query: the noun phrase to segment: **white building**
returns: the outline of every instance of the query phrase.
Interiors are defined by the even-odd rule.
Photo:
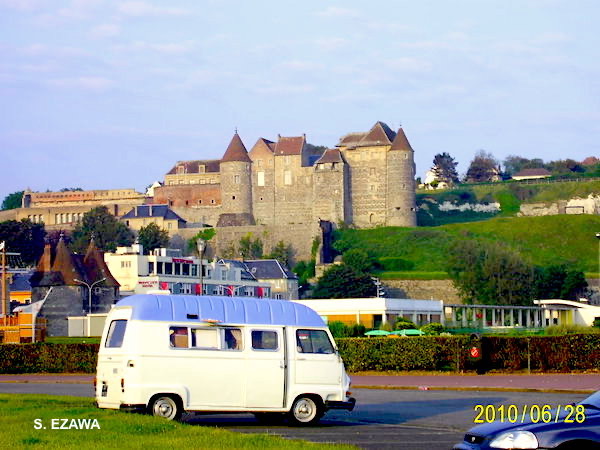
[[[210,262],[193,257],[182,257],[180,250],[162,248],[153,250],[151,255],[144,255],[142,245],[135,244],[131,247],[118,247],[116,253],[105,253],[104,258],[113,276],[121,285],[121,295],[127,295],[150,292],[159,290],[179,294],[246,296],[271,298],[271,287],[269,283],[257,281],[253,275],[242,267],[231,261],[222,260]]]

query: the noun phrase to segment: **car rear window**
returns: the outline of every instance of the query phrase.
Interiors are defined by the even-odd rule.
[[[122,346],[126,329],[127,324],[127,320],[113,320],[110,325],[105,344],[105,347],[112,348],[118,348]]]

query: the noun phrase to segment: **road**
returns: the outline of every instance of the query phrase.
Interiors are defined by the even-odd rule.
[[[251,415],[185,415],[185,421],[192,425],[214,426],[244,433],[267,433],[316,442],[330,442],[349,443],[367,449],[384,449],[439,450],[451,448],[453,444],[460,441],[465,431],[472,426],[475,415],[474,405],[502,404],[507,405],[538,404],[563,405],[586,398],[587,394],[555,394],[535,392],[464,391],[438,390],[433,391],[411,390],[355,389],[354,393],[358,402],[354,412],[330,411],[317,427],[297,428],[280,425],[267,426],[257,423]],[[52,383],[0,383],[0,393],[40,393],[62,395],[93,396],[92,387],[86,384]]]

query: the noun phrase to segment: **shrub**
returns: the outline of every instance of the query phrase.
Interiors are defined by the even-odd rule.
[[[408,271],[413,270],[415,266],[414,262],[402,258],[396,257],[381,257],[376,260],[383,270],[388,271]]]
[[[95,373],[99,344],[59,344],[37,343],[35,344],[0,344],[0,373]]]
[[[433,322],[423,326],[420,328],[425,334],[430,335],[440,335],[445,329],[445,327],[440,323]]]
[[[395,325],[395,330],[412,329],[417,329],[417,327],[415,323],[410,320],[401,316],[397,318]]]

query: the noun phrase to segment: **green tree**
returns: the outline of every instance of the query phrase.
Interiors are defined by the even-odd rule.
[[[114,252],[117,246],[130,246],[134,241],[134,233],[123,223],[118,221],[108,210],[107,206],[99,206],[84,214],[82,221],[77,224],[72,234],[73,243],[70,248],[75,252],[84,253],[93,235],[96,245],[100,250]]]
[[[252,237],[252,233],[248,233],[248,234],[240,239],[238,249],[240,256],[245,259],[258,259],[262,257],[263,253],[263,246],[262,241],[258,237],[254,239]]]
[[[369,275],[357,273],[354,269],[345,265],[335,265],[324,272],[323,276],[319,279],[313,293],[313,298],[355,298],[372,297],[376,295],[376,288]]]
[[[20,221],[12,220],[0,222],[0,242],[6,241],[6,250],[10,252],[18,252],[23,263],[30,265],[36,264],[43,251],[44,245],[44,238],[46,233],[43,224],[33,223],[28,219],[24,219]]]
[[[279,241],[276,246],[272,249],[270,254],[266,257],[272,259],[276,259],[287,267],[291,266],[290,265],[293,250],[290,244],[287,244],[283,241]]]
[[[499,164],[492,154],[483,150],[479,150],[471,162],[466,174],[466,178],[468,182],[480,182],[493,181],[500,173]]]
[[[486,243],[473,240],[459,240],[449,248],[447,263],[447,271],[464,303],[487,304],[523,305],[531,305],[535,292],[533,288],[534,272],[533,267],[524,261],[519,254],[497,243]]]
[[[188,240],[188,251],[191,253],[197,253],[197,247],[196,243],[199,238],[207,242],[211,240],[216,234],[216,230],[213,228],[205,228]]]
[[[535,269],[534,282],[534,287],[535,297],[539,299],[570,299],[575,300],[583,294],[588,285],[583,272],[575,269],[570,269],[565,265],[552,265],[545,267],[538,267]]]
[[[21,208],[24,191],[19,191],[7,195],[4,199],[1,206],[1,210],[7,210]]]
[[[169,242],[169,235],[167,231],[162,229],[155,223],[151,223],[146,226],[141,228],[138,233],[138,241],[143,247],[145,254],[149,254],[153,250],[157,248],[162,248],[167,246]]]
[[[368,254],[365,250],[361,249],[350,249],[343,254],[342,259],[344,264],[354,269],[358,273],[369,273],[373,269],[374,261]]]
[[[456,167],[458,164],[450,154],[446,152],[440,154],[436,154],[433,161],[433,165],[432,170],[436,177],[436,181],[440,182],[444,182],[450,185],[458,183],[459,179]]]

